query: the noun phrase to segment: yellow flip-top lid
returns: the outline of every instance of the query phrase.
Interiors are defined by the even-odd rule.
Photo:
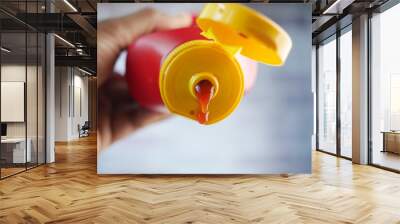
[[[279,66],[283,64],[291,48],[291,40],[287,33],[278,25],[266,17],[251,9],[239,4],[223,3],[210,3],[205,6],[197,20],[197,25],[203,30],[202,35],[210,40],[194,40],[186,42],[173,49],[164,60],[160,70],[159,83],[160,93],[165,106],[172,112],[196,121],[200,109],[199,102],[194,93],[196,85],[201,81],[206,80],[212,83],[215,90],[208,107],[209,113],[208,120],[204,124],[209,125],[217,122],[227,117],[233,112],[240,102],[244,92],[244,76],[241,66],[235,58],[237,52],[251,59],[271,65]]]
[[[286,59],[292,46],[292,42],[290,36],[277,24],[265,16],[252,9],[240,4],[230,3],[207,3],[196,21],[198,26],[203,30],[202,35],[209,39],[213,39],[223,45],[234,54],[238,50],[242,55],[263,63],[276,66],[282,65]]]

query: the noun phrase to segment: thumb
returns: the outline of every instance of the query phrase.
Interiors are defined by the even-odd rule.
[[[97,52],[98,66],[97,64],[98,78],[98,86],[102,84],[112,72],[114,64],[120,52],[131,44],[134,40],[143,35],[158,30],[174,29],[189,26],[193,20],[189,14],[181,14],[174,16],[166,15],[153,9],[145,9],[133,14],[123,17],[98,23],[97,40],[97,44],[98,48]]]

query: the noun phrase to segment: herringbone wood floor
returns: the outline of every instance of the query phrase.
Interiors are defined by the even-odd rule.
[[[400,175],[372,167],[353,165],[348,161],[318,152],[313,152],[313,175],[303,175],[227,176],[97,176],[96,171],[96,138],[90,137],[79,141],[57,145],[57,163],[40,167],[7,179],[0,181],[0,223],[178,223],[374,223],[400,223]]]

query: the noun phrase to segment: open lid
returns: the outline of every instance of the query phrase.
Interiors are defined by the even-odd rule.
[[[235,3],[208,3],[204,8],[196,21],[202,31],[202,35],[209,39],[212,39],[221,44],[233,54],[239,51],[241,55],[266,64],[277,66],[283,65],[287,57],[292,46],[292,42],[290,36],[277,24],[265,16],[243,5]]]

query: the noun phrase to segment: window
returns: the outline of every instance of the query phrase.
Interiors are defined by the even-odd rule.
[[[336,39],[334,37],[333,40],[318,46],[318,116],[318,149],[332,153],[336,153]]]
[[[44,67],[45,63],[45,35],[37,30],[12,17],[7,14],[0,12],[2,19],[0,22],[0,45],[1,49],[0,66],[0,90],[1,94],[0,101],[0,107],[1,117],[0,121],[2,129],[2,137],[0,147],[0,178],[4,178],[11,175],[18,173],[45,163],[45,71]],[[14,6],[13,9],[17,7],[21,16],[25,13],[39,13],[43,12],[42,5],[44,5],[44,1],[33,1],[29,2],[23,1],[0,1],[0,7],[5,6]]]
[[[342,35],[340,37],[340,123],[340,154],[345,157],[352,158],[352,38],[351,25],[348,28],[344,30]]]
[[[398,21],[400,21],[400,5],[397,5],[381,13],[373,15],[371,19],[371,57],[372,61],[371,82],[371,122],[371,138],[372,142],[371,161],[373,164],[397,170],[400,170],[400,64],[398,58],[400,47],[399,41],[400,37],[400,33],[398,29]]]
[[[338,155],[347,158],[352,158],[352,27],[351,24],[339,32],[340,36],[334,35],[321,43],[318,48],[318,55],[317,59],[318,69],[318,147],[319,150]],[[339,125],[336,123],[340,121]]]

